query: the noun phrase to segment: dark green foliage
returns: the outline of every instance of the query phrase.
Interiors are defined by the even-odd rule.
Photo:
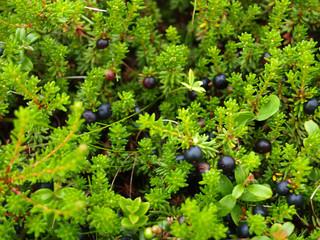
[[[122,0],[104,1],[69,0],[65,1],[11,0],[0,2],[0,233],[1,239],[143,239],[148,238],[171,239],[175,238],[196,240],[232,238],[243,237],[256,235],[255,239],[318,239],[320,228],[319,214],[320,208],[320,114],[318,107],[320,69],[319,40],[319,1],[276,0],[246,1],[205,0],[189,1]]]

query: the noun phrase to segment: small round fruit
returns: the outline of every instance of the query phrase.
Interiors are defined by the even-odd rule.
[[[177,219],[180,225],[183,223],[181,222],[186,222],[185,218],[183,217],[185,216],[179,216]]]
[[[304,105],[304,110],[306,114],[313,114],[318,107],[319,105],[318,100],[315,98],[311,98],[313,99],[309,99]]]
[[[242,238],[246,238],[250,237],[249,227],[247,222],[244,222],[240,223],[237,229],[237,233],[238,237]]]
[[[143,109],[139,106],[136,106],[134,109],[134,113],[138,113],[136,115],[132,116],[132,119],[136,121],[137,120],[139,119],[139,115],[144,113],[142,112],[144,111],[140,111]]]
[[[265,139],[261,139],[256,143],[255,148],[256,152],[261,153],[266,153],[271,151],[271,142],[269,140]]]
[[[269,62],[265,59],[270,59],[271,54],[269,52],[265,52],[267,53],[264,53],[261,59],[262,64],[264,65]]]
[[[264,217],[268,216],[268,212],[266,208],[261,205],[257,205],[253,207],[252,212],[253,215],[257,215],[259,214]]]
[[[303,206],[304,202],[304,197],[301,193],[297,194],[293,193],[291,193],[287,195],[286,199],[289,206],[291,205],[295,205],[297,209],[298,208],[301,208]]]
[[[105,72],[105,77],[107,81],[112,81],[114,78],[115,74],[112,69],[107,69]]]
[[[97,117],[96,113],[93,113],[92,110],[85,110],[83,114],[82,115],[82,116],[85,120],[86,123],[93,123],[97,121]]]
[[[3,54],[4,50],[2,47],[3,43],[0,43],[0,58]]]
[[[190,163],[195,162],[193,161],[200,162],[202,160],[203,154],[202,149],[198,146],[190,146],[189,149],[185,150],[184,155],[185,160],[189,162]]]
[[[106,39],[101,38],[97,40],[96,43],[96,47],[99,49],[103,49],[108,47],[109,43],[107,39]]]
[[[152,231],[152,228],[151,227],[147,227],[146,229],[145,227],[144,233],[144,237],[147,239],[151,239],[155,236],[154,235]]]
[[[209,141],[210,141],[215,138],[216,138],[216,135],[211,132],[206,132],[205,134],[209,137],[208,140]]]
[[[225,155],[221,157],[218,162],[218,168],[223,170],[223,172],[228,173],[233,171],[236,166],[234,158],[228,155]]]
[[[202,162],[198,164],[197,169],[201,175],[207,172],[208,171],[210,171],[210,164],[206,162]]]
[[[153,78],[155,77],[147,77],[143,80],[143,84],[145,88],[151,89],[155,87],[156,83],[155,79]]]
[[[198,95],[196,91],[190,91],[189,90],[188,95],[190,99],[191,101],[192,99],[192,101],[196,99]]]
[[[204,78],[200,80],[202,83],[201,87],[202,87],[206,90],[210,89],[209,88],[209,86],[210,80],[208,78]]]
[[[228,83],[227,78],[225,74],[219,74],[215,76],[213,80],[213,85],[218,89],[223,89],[227,88],[229,81]]]
[[[179,162],[179,164],[185,160],[184,157],[184,155],[180,154],[176,156],[177,162],[178,164]]]
[[[289,182],[285,180],[282,180],[277,183],[275,189],[276,187],[276,191],[279,195],[283,196],[287,196],[289,194],[290,190],[291,189],[287,186],[291,184]]]
[[[100,119],[108,119],[112,114],[112,110],[110,104],[106,103],[102,103],[98,108],[98,110],[97,114]]]

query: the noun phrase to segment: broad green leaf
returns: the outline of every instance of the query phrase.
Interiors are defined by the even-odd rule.
[[[24,55],[20,62],[19,62],[21,65],[21,70],[30,71],[31,71],[33,67],[33,63],[32,62],[28,57]]]
[[[236,203],[236,198],[235,200],[232,196],[232,194],[230,194],[226,196],[219,201],[219,206],[218,215],[221,217],[228,215],[234,207]]]
[[[15,39],[21,42],[22,42],[25,37],[26,37],[26,33],[24,28],[20,28],[16,30],[16,35]]]
[[[282,227],[282,225],[278,223],[276,223],[272,225],[270,231],[271,234],[274,233],[278,232]]]
[[[232,193],[233,185],[229,178],[226,176],[222,174],[221,175],[219,181],[219,186],[220,192],[221,192],[223,196],[225,196],[231,193]]]
[[[236,185],[232,192],[232,194],[233,198],[237,199],[240,198],[243,193],[245,189],[243,185],[241,184],[237,184],[239,185]]]
[[[26,38],[27,44],[29,44],[29,45],[35,41],[40,37],[40,35],[36,33],[32,33],[28,34]]]
[[[238,226],[240,220],[239,216],[242,215],[243,215],[243,213],[240,205],[238,204],[236,204],[230,213],[232,218],[232,219],[237,226]]]
[[[287,222],[283,224],[282,229],[283,227],[286,231],[288,236],[292,234],[294,230],[295,227],[294,224],[291,223],[291,222]]]
[[[129,216],[128,216],[130,220],[133,225],[137,223],[139,219],[139,217],[135,215],[130,214]]]
[[[127,210],[126,206],[130,205],[132,201],[131,199],[127,199],[123,197],[121,197],[119,203],[120,207],[122,210],[125,216],[129,215],[130,212]]]
[[[31,199],[38,203],[42,204],[46,204],[50,202],[54,199],[54,195],[52,190],[47,188],[43,188],[38,190],[31,195]]]
[[[309,136],[320,133],[319,126],[312,120],[308,120],[310,121],[306,121],[304,124],[306,130]]]
[[[145,202],[141,203],[141,204],[138,211],[135,212],[135,216],[136,215],[140,217],[146,214],[150,206],[150,203],[148,202]]]
[[[142,226],[147,222],[148,218],[147,216],[143,216],[139,218],[139,221],[134,225],[137,227]]]
[[[273,115],[278,111],[280,106],[280,102],[279,98],[275,95],[270,95],[269,97],[269,101],[261,107],[258,113],[257,118],[258,121],[262,121],[267,119]]]
[[[234,121],[235,122],[239,124],[237,125],[245,125],[254,120],[256,117],[254,113],[247,111],[243,111],[245,112],[240,112],[235,114]]]
[[[128,228],[132,228],[133,226],[133,225],[128,217],[124,217],[121,222],[121,225],[124,227]]]
[[[237,184],[242,184],[248,176],[249,172],[247,169],[248,168],[244,168],[240,165],[237,165],[235,171],[234,171]]]
[[[248,186],[244,192],[240,199],[243,201],[251,201],[253,202],[258,201],[262,201],[268,199],[272,197],[272,192],[271,188],[268,187],[263,185],[257,184],[253,184],[249,186]]]

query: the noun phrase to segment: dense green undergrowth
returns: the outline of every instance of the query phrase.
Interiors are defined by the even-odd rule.
[[[320,239],[320,137],[318,108],[320,71],[319,52],[320,10],[319,1],[276,0],[244,1],[206,0],[157,0],[85,0],[9,0],[0,2],[0,140],[0,239],[189,239],[193,240],[251,238],[255,240]]]

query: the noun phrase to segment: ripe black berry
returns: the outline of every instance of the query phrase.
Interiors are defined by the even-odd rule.
[[[196,99],[198,95],[196,91],[189,91],[188,94],[191,101],[192,99],[192,101]]]
[[[86,123],[92,123],[96,122],[97,118],[97,117],[96,113],[93,113],[92,110],[85,110],[83,114],[82,115],[82,116],[85,120]]]
[[[208,141],[210,141],[215,138],[216,138],[216,135],[211,132],[206,132],[205,134],[209,137]]]
[[[109,118],[112,114],[112,110],[110,104],[106,103],[102,103],[98,108],[98,110],[97,114],[100,119],[105,119]]]
[[[271,54],[269,52],[265,52],[267,53],[264,53],[261,59],[262,64],[265,65],[268,61],[265,59],[270,59]]]
[[[53,190],[54,188],[54,183],[52,182],[45,182],[41,183],[36,183],[35,185],[35,189],[37,190],[47,188]]]
[[[180,154],[176,156],[177,162],[178,164],[179,162],[179,164],[185,160],[184,157],[185,156]]]
[[[240,223],[237,229],[237,233],[238,237],[242,238],[246,238],[250,237],[249,227],[247,222],[244,222]]]
[[[200,82],[201,80],[203,84],[200,86],[202,87],[206,90],[210,89],[209,88],[209,83],[210,83],[209,79],[205,78],[201,79]]]
[[[287,196],[289,194],[290,190],[291,189],[287,186],[291,184],[289,182],[285,180],[283,180],[279,181],[276,185],[276,191],[279,195],[283,196]]]
[[[4,50],[2,47],[3,43],[0,43],[0,58],[3,54]]]
[[[218,89],[223,89],[227,88],[228,84],[227,78],[225,74],[219,74],[215,76],[213,80],[213,85]]]
[[[235,166],[236,166],[235,161],[232,156],[227,155],[225,155],[221,157],[218,162],[218,168],[222,169],[224,173],[232,172],[234,170]]]
[[[147,77],[143,80],[143,84],[145,88],[151,89],[155,87],[156,83],[155,79],[152,77]]]
[[[266,153],[271,151],[271,144],[269,140],[265,139],[261,139],[256,143],[255,147],[255,151],[261,153]]]
[[[198,164],[197,169],[198,171],[201,175],[210,170],[210,164],[206,162],[202,162]]]
[[[99,49],[103,49],[108,47],[109,43],[107,39],[99,38],[101,39],[98,39],[96,43],[96,47]]]
[[[142,110],[143,109],[139,106],[136,106],[134,109],[134,113],[139,113],[135,115],[131,118],[136,121],[137,120],[139,119],[139,115],[144,113],[143,112],[143,111],[140,110]],[[141,112],[138,112],[140,111],[141,111]]]
[[[192,162],[197,161],[195,162],[200,162],[202,160],[203,154],[203,153],[200,147],[198,146],[190,146],[189,149],[185,150],[184,155],[185,160],[191,163]]]
[[[309,99],[304,105],[304,110],[306,114],[313,114],[318,107],[319,103],[318,105],[318,100],[315,98],[311,98],[313,99]]]
[[[301,208],[303,205],[304,201],[304,197],[301,193],[297,194],[293,193],[291,193],[287,195],[286,199],[289,206],[291,205],[295,205],[297,209],[298,208]]]
[[[264,217],[268,216],[268,212],[266,208],[261,205],[257,205],[253,207],[252,212],[253,215],[257,215],[259,214],[263,216]]]

